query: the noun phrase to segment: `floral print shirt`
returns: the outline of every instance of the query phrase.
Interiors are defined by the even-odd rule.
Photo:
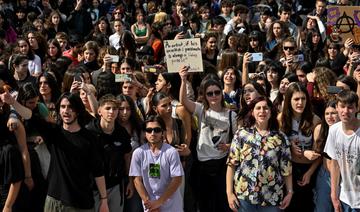
[[[227,164],[235,167],[234,184],[235,195],[239,198],[255,205],[268,206],[278,206],[283,198],[284,176],[289,176],[292,172],[290,144],[285,134],[278,131],[270,131],[270,133],[265,136],[260,135],[255,128],[246,128],[242,127],[235,134],[231,144],[230,151]]]

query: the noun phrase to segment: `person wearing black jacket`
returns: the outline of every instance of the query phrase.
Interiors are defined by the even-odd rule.
[[[100,205],[99,210],[102,212],[108,212],[107,195],[105,186],[104,169],[101,157],[97,149],[97,141],[95,136],[88,130],[84,128],[83,115],[85,112],[85,108],[79,96],[69,93],[64,93],[59,99],[56,108],[60,117],[60,126],[47,123],[42,123],[39,129],[41,135],[46,143],[51,155],[50,165],[48,175],[48,192],[45,202],[44,211],[48,212],[67,211],[71,211],[94,212],[94,201],[92,188],[94,178],[100,194]]]
[[[124,204],[124,191],[123,180],[125,175],[128,170],[130,163],[130,153],[132,149],[130,142],[130,136],[125,129],[116,121],[118,114],[118,107],[115,96],[108,94],[100,98],[98,113],[100,117],[91,121],[86,127],[95,134],[98,139],[98,149],[105,167],[105,177],[107,193],[107,199],[110,211],[117,211],[122,212]],[[126,188],[126,194],[129,199],[133,195],[134,189],[133,182],[130,180]],[[94,196],[96,209],[99,202],[99,193],[95,190]]]
[[[90,14],[83,5],[85,1],[86,0],[76,0],[76,5],[74,10],[72,11],[67,19],[67,25],[69,30],[69,34],[78,34],[84,37],[88,35],[92,29],[92,20]]]

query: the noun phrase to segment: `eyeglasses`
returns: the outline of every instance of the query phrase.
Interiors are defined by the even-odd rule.
[[[172,22],[166,22],[166,25],[172,25]]]
[[[146,128],[145,131],[146,133],[150,133],[155,132],[153,133],[158,133],[162,132],[162,129],[160,127],[156,127],[154,128]]]
[[[216,90],[214,91],[210,91],[205,94],[209,97],[218,96],[222,93],[221,92],[220,90]]]
[[[288,47],[290,46],[284,46],[283,48],[285,51],[290,50],[291,51],[295,50],[295,47],[294,46]]]

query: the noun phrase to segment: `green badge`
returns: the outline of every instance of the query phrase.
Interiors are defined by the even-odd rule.
[[[160,164],[158,164],[150,163],[149,166],[149,177],[152,178],[160,178]]]

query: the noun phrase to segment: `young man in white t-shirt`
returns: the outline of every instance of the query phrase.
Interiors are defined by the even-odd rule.
[[[332,160],[331,161],[330,171],[331,179],[331,198],[335,211],[335,212],[346,211],[356,211],[360,210],[360,175],[359,171],[360,163],[360,120],[357,119],[356,115],[358,111],[358,97],[356,93],[352,91],[346,91],[344,90],[338,94],[336,108],[341,121],[335,124],[330,127],[325,148],[324,150]]]

